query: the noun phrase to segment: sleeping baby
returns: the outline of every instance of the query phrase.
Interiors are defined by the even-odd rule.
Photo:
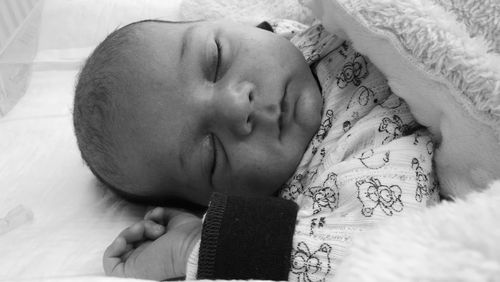
[[[256,27],[227,21],[173,22],[147,20],[128,25],[110,34],[89,57],[80,74],[75,94],[74,123],[77,140],[83,158],[96,177],[121,196],[133,201],[164,206],[192,203],[201,206],[210,205],[204,221],[185,211],[156,207],[142,221],[124,230],[104,253],[104,270],[111,275],[161,280],[193,274],[187,278],[256,279],[295,279],[310,281],[332,278],[338,264],[345,255],[352,237],[384,220],[423,208],[437,201],[437,186],[432,169],[433,146],[429,133],[415,122],[403,100],[392,94],[385,78],[368,59],[354,50],[349,42],[329,33],[319,24],[308,27],[289,21],[266,22]],[[265,211],[268,200],[269,222],[275,213],[282,218],[263,232],[270,248],[283,245],[283,267],[272,266],[270,271],[283,270],[278,277],[260,270],[261,276],[219,276],[201,269],[205,256],[200,255],[214,246],[204,234],[214,214],[242,222],[249,228],[255,221],[257,226],[268,219],[254,218],[257,209]],[[219,235],[216,252],[221,255],[226,237]],[[235,258],[235,265],[223,264],[226,270],[233,268],[235,273],[243,273]],[[218,234],[239,235],[221,225]],[[246,207],[247,202],[251,215],[237,211]],[[251,255],[247,249],[244,263],[248,264]],[[290,231],[287,239],[280,235],[285,229]],[[229,206],[233,198],[243,204]],[[237,248],[244,244],[232,247],[229,241],[226,248]],[[211,273],[216,276],[204,276],[199,273]],[[275,252],[269,251],[270,261]]]

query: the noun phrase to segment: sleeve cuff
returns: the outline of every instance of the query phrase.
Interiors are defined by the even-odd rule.
[[[187,265],[186,268],[186,280],[196,280],[198,267],[198,257],[199,253],[200,243],[201,239],[196,244],[191,253],[188,259]]]
[[[298,208],[294,202],[274,197],[264,197],[260,198],[229,196],[218,193],[213,193],[211,200],[204,222],[198,258],[197,271],[197,279],[248,279],[287,280],[290,266],[290,257],[296,217]],[[196,253],[195,247],[191,256]]]

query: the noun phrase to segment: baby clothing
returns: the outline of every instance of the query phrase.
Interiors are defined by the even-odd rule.
[[[322,121],[319,130],[313,138],[296,172],[280,192],[280,197],[295,201],[299,207],[293,240],[289,281],[323,281],[333,277],[338,265],[346,254],[353,236],[387,219],[421,209],[438,201],[438,184],[432,169],[433,144],[429,132],[417,124],[404,101],[392,93],[383,74],[364,56],[353,49],[350,43],[328,33],[321,24],[317,24],[290,39],[302,52],[315,73],[322,89],[323,103]]]
[[[193,252],[188,267],[189,272],[198,267],[197,278],[212,279],[265,279],[299,281],[327,281],[333,278],[338,265],[346,255],[353,237],[392,217],[403,216],[412,211],[422,209],[438,201],[438,184],[432,168],[433,144],[429,133],[415,122],[405,102],[392,93],[382,73],[364,56],[355,51],[349,42],[327,32],[319,22],[308,28],[286,21],[287,26],[272,23],[274,30],[281,30],[303,54],[317,78],[323,98],[322,119],[320,127],[310,143],[295,173],[281,189],[279,196],[286,200],[242,199],[215,194],[205,217],[200,247]],[[256,206],[262,216],[256,219]]]

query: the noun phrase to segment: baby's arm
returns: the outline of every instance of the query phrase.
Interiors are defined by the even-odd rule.
[[[195,244],[201,237],[201,219],[189,213],[174,209],[160,208],[155,208],[147,214],[143,220],[122,231],[109,247],[105,250],[103,261],[104,270],[107,275],[122,277],[129,277],[158,280],[162,280],[185,276],[187,259]]]

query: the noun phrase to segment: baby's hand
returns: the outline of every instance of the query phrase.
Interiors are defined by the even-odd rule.
[[[148,213],[143,220],[122,231],[104,253],[103,264],[106,275],[157,280],[163,280],[185,276],[188,257],[201,235],[202,223],[201,219],[189,213],[175,209],[161,208],[155,208]]]

